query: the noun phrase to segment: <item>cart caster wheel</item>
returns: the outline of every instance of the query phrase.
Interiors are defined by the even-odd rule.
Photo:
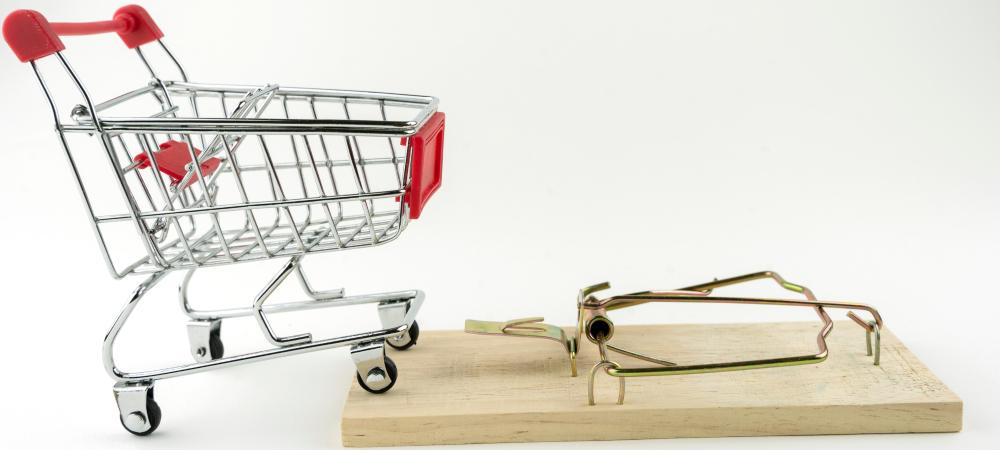
[[[162,417],[162,411],[154,399],[152,385],[127,385],[123,384],[115,386],[115,393],[119,408],[119,416],[120,422],[125,429],[136,436],[145,436],[154,432],[160,424]]]
[[[224,346],[221,339],[221,320],[213,320],[207,321],[195,320],[188,323],[188,330],[191,353],[196,362],[207,362],[224,357]]]
[[[209,354],[212,360],[221,359],[224,355],[224,346],[222,342],[219,329],[211,333],[210,332],[209,343]]]
[[[400,351],[408,349],[416,344],[419,336],[419,328],[418,324],[415,320],[408,329],[407,333],[397,338],[391,338],[386,340],[390,347]]]
[[[374,368],[369,371],[367,377],[363,377],[361,373],[357,373],[356,376],[357,380],[362,388],[371,393],[378,394],[384,393],[390,390],[394,385],[397,379],[398,374],[396,365],[394,363],[387,355],[384,360],[387,373],[383,372],[381,368]],[[388,385],[379,389],[373,389],[366,384],[366,379],[372,379],[372,381],[381,381],[383,376],[388,376],[389,381]]]
[[[155,401],[151,397],[147,406],[147,411],[149,415],[148,420],[149,427],[146,426],[147,422],[146,416],[139,412],[131,412],[127,418],[120,416],[120,422],[125,429],[136,436],[146,436],[154,432],[158,427],[161,421],[162,415],[161,410]]]

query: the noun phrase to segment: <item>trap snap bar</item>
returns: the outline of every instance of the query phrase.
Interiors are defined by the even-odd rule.
[[[596,293],[610,288],[610,284],[603,283],[587,287],[580,291],[577,300],[578,319],[575,336],[568,336],[560,327],[544,323],[541,317],[498,322],[467,320],[464,327],[467,333],[499,336],[543,338],[558,342],[566,352],[571,375],[577,376],[577,352],[583,338],[598,346],[600,359],[589,371],[588,386],[588,399],[590,406],[595,404],[594,382],[597,374],[602,371],[619,381],[618,404],[625,404],[626,378],[694,374],[769,368],[821,363],[827,359],[829,352],[826,340],[833,328],[833,322],[826,309],[849,309],[848,316],[866,331],[866,353],[873,358],[874,365],[879,365],[880,357],[882,318],[876,309],[866,304],[818,300],[808,287],[786,281],[775,272],[765,271],[691,286],[671,291],[647,291],[601,298],[595,297]],[[681,364],[630,350],[612,344],[615,326],[608,312],[649,303],[701,303],[750,304],[813,308],[823,323],[816,339],[818,347],[815,353],[763,359],[754,359],[696,364]],[[731,297],[712,295],[715,289],[769,278],[784,289],[804,295],[804,299],[786,299]],[[611,358],[610,353],[651,364],[653,367],[627,367]],[[853,311],[863,311],[871,315],[871,320],[863,320]]]

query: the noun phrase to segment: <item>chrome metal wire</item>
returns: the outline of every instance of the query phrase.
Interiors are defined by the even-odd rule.
[[[135,51],[153,79],[146,85],[96,104],[61,53],[56,56],[85,101],[63,120],[36,64],[32,64],[53,110],[57,128],[85,200],[107,264],[115,277],[218,265],[380,245],[397,238],[408,222],[406,202],[400,201],[409,184],[409,142],[400,142],[394,137],[413,135],[436,110],[438,101],[434,97],[358,91],[282,87],[272,84],[258,86],[192,83],[162,41],[159,46],[179,72],[180,81],[163,80],[143,49]],[[91,206],[90,177],[102,176],[79,170],[67,137],[80,132],[96,136],[107,153],[125,202],[117,212],[97,214]],[[144,252],[127,257],[104,243],[104,227],[122,221],[133,223]],[[189,163],[182,179],[172,179],[160,171],[156,156],[160,146],[172,141],[186,144]],[[156,105],[146,116],[115,116],[116,112],[150,100]],[[202,164],[217,158],[215,171],[206,174]],[[142,154],[149,165],[145,167],[136,159]]]

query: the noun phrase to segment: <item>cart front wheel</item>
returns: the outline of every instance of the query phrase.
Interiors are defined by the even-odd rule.
[[[396,365],[387,355],[384,359],[385,367],[385,372],[380,368],[373,368],[365,377],[360,373],[356,374],[357,381],[362,388],[371,393],[378,394],[384,393],[390,390],[394,385],[397,379],[398,374]],[[365,381],[371,378],[374,382],[376,379],[380,381],[384,378],[377,378],[375,377],[384,377],[387,376],[390,382],[385,386],[379,389],[372,389]]]
[[[145,436],[154,432],[160,424],[162,416],[161,410],[153,397],[153,391],[151,387],[142,392],[133,391],[124,393],[118,393],[119,397],[120,421],[123,427],[132,434],[139,436]]]
[[[418,324],[415,320],[408,329],[406,333],[397,338],[390,338],[386,340],[390,347],[400,351],[408,349],[416,344],[419,336],[419,328]]]

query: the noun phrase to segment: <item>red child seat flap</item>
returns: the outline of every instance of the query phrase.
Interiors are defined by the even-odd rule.
[[[181,181],[187,173],[187,167],[191,161],[188,144],[179,141],[171,140],[160,144],[160,150],[154,153],[155,160],[159,171],[167,175],[175,185]],[[217,169],[221,162],[218,158],[210,158],[201,164],[202,174],[207,178]],[[137,168],[141,169],[152,166],[146,153],[135,156],[134,161],[138,163]],[[194,174],[182,188],[188,187],[198,180],[197,174]],[[200,155],[201,151],[196,148],[194,151],[195,155]]]

